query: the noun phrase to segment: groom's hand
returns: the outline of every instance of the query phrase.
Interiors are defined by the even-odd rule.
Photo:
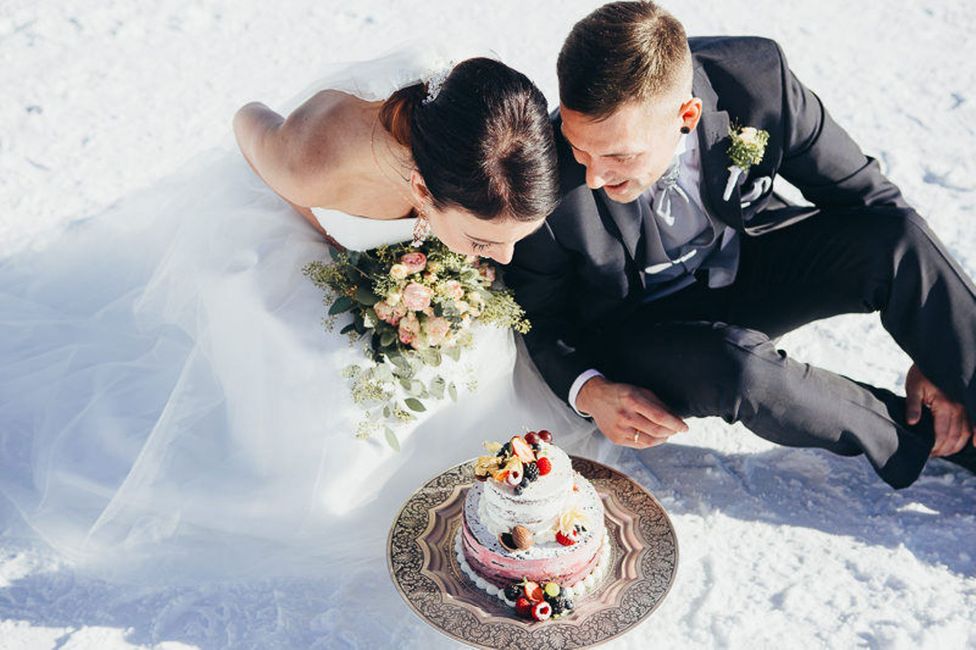
[[[579,391],[576,401],[577,408],[591,416],[602,433],[613,442],[620,445],[641,449],[655,446],[666,442],[669,437],[677,433],[687,431],[687,425],[670,411],[653,392],[645,388],[621,383],[615,383],[598,376],[588,380]]]
[[[913,364],[906,377],[906,419],[909,425],[916,425],[921,417],[923,405],[931,411],[934,420],[935,442],[931,452],[932,456],[949,456],[959,451],[974,437],[974,432],[963,405],[951,400],[918,370],[917,366]]]

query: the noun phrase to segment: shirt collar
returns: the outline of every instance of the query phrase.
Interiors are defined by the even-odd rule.
[[[676,147],[674,157],[682,157],[696,150],[698,146],[697,141],[697,135],[695,131],[693,131],[687,134],[682,134]]]

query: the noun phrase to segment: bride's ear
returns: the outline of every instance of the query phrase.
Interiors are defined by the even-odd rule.
[[[418,170],[415,169],[411,171],[410,180],[410,188],[411,196],[417,208],[420,209],[430,204],[432,200],[431,194]]]

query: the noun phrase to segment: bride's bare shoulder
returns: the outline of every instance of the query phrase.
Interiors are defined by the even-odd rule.
[[[262,104],[254,102],[241,108],[235,117],[234,128],[242,153],[262,179],[278,193],[291,202],[301,206],[326,205],[363,164],[363,155],[369,156],[370,114],[375,115],[378,105],[337,90],[323,90],[312,96],[285,118]]]
[[[369,134],[371,103],[339,90],[324,90],[318,92],[289,115],[282,126],[283,136],[288,140],[293,151],[293,162],[298,173],[315,174],[319,172],[338,172],[357,159],[364,142],[368,142]]]

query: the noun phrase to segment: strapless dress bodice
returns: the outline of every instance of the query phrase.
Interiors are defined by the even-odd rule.
[[[331,237],[347,249],[360,251],[411,240],[416,218],[386,219],[374,219],[356,216],[338,210],[313,207],[312,211],[319,223]]]

